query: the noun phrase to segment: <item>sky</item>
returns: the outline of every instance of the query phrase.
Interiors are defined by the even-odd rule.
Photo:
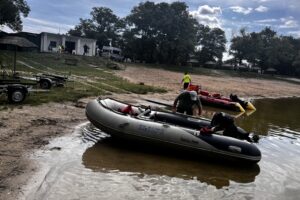
[[[300,0],[187,0],[183,1],[188,5],[190,14],[196,18],[201,23],[209,26],[222,28],[225,32],[228,40],[238,33],[241,28],[245,28],[247,32],[259,31],[268,26],[281,35],[291,35],[295,37],[300,37]],[[38,33],[42,32],[61,33],[65,33],[79,23],[79,18],[90,18],[90,13],[93,7],[107,7],[113,10],[114,14],[120,17],[124,17],[128,15],[133,7],[144,1],[138,0],[26,0],[31,9],[29,16],[23,19],[23,31]],[[154,2],[175,2],[172,0],[151,0]],[[4,30],[11,32],[8,28],[4,27]]]

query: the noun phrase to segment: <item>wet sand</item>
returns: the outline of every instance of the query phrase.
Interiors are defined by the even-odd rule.
[[[33,150],[41,148],[49,143],[50,139],[60,136],[64,134],[72,133],[74,126],[86,120],[83,108],[79,108],[70,103],[51,103],[33,107],[29,106],[17,106],[12,109],[11,108],[5,109],[0,111],[0,194],[0,199],[7,199],[5,200],[15,199],[22,194],[22,188],[29,178],[37,169],[36,163],[31,163],[28,156]]]
[[[36,149],[40,149],[47,145],[51,139],[65,134],[69,134],[74,131],[74,127],[86,120],[84,109],[86,103],[92,98],[81,100],[79,104],[69,103],[50,103],[32,107],[30,106],[17,106],[10,108],[1,108],[0,115],[0,199],[5,199],[10,200],[22,196],[22,188],[30,177],[38,170],[38,166],[30,160],[28,155]],[[198,84],[202,84],[203,89],[221,93],[227,95],[231,93],[236,93],[243,97],[283,97],[300,96],[299,84],[294,84],[283,81],[252,79],[247,79],[227,77],[215,77],[191,74],[193,82]],[[142,82],[148,85],[158,86],[166,88],[169,92],[165,94],[150,94],[146,95],[126,94],[113,94],[112,97],[125,101],[142,104],[138,99],[147,98],[151,98],[160,99],[171,102],[179,92],[182,73],[171,72],[157,69],[149,69],[141,67],[129,67],[124,71],[115,72],[120,76],[136,83]]]

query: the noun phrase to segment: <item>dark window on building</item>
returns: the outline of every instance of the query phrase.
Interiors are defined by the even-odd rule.
[[[56,41],[50,41],[50,42],[49,46],[52,47],[56,47],[57,43]]]

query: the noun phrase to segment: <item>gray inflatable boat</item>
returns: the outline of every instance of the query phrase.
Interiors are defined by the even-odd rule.
[[[242,140],[217,134],[200,133],[200,128],[210,126],[210,120],[206,119],[198,118],[180,114],[168,112],[153,111],[150,109],[133,106],[109,98],[103,99],[98,98],[88,103],[86,107],[86,116],[93,125],[112,136],[126,141],[142,143],[145,142],[152,145],[157,145],[174,148],[181,151],[188,151],[194,153],[227,159],[241,162],[256,163],[261,160],[261,152],[256,146],[256,145],[245,140]]]

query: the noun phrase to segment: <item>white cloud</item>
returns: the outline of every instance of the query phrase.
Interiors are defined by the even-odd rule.
[[[235,58],[231,55],[230,55],[228,51],[227,51],[223,53],[223,57],[222,61],[231,60],[229,59]]]
[[[294,28],[298,27],[298,25],[297,21],[293,20],[287,20],[289,21],[285,21],[283,25],[280,25],[280,28]]]
[[[291,15],[290,17],[284,18],[282,18],[280,19],[283,24],[278,27],[282,28],[297,28],[298,26],[298,22],[295,20],[294,19]]]
[[[220,27],[220,23],[221,24],[219,19],[216,17],[207,16],[203,15],[196,15],[198,16],[194,16],[200,24],[207,25],[212,28],[213,27]]]
[[[273,0],[255,0],[262,3],[268,2]]]
[[[279,22],[279,19],[278,19],[270,18],[272,19],[268,19],[256,20],[252,22],[256,24],[255,25],[259,26],[263,26],[264,27],[269,26],[269,27],[273,26]]]
[[[288,34],[289,34],[296,37],[300,38],[300,31],[289,31]]]
[[[239,6],[233,6],[229,8],[234,12],[239,13],[243,13],[241,14],[247,15],[251,13],[253,9],[250,7],[246,8]]]
[[[270,18],[272,19],[268,19],[256,20],[253,22],[257,23],[273,23],[278,21],[278,19]]]
[[[35,18],[27,17],[29,18],[23,18],[23,23],[24,31],[39,33],[42,32],[61,33],[65,33],[72,28],[74,28],[74,26],[72,25],[64,24],[50,21],[37,19]]]
[[[260,5],[259,7],[255,8],[255,11],[260,12],[267,12],[269,9],[267,7]]]
[[[201,24],[206,25],[212,28],[219,27],[220,29],[221,25],[221,22],[219,18],[222,12],[221,8],[219,7],[211,7],[207,5],[202,5],[204,6],[199,6],[198,10],[194,11],[190,11],[190,14]]]
[[[221,8],[219,7],[211,7],[207,5],[203,5],[205,6],[199,6],[198,11],[199,14],[206,15],[217,15],[222,13]]]
[[[8,27],[6,26],[0,26],[0,31],[3,31],[9,33],[15,32],[13,31]]]

